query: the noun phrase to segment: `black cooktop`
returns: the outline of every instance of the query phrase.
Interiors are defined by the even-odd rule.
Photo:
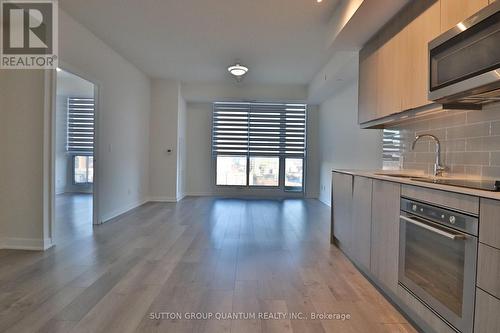
[[[416,177],[411,179],[424,182],[439,184],[455,186],[467,188],[483,190],[490,191],[496,191],[494,192],[500,191],[500,181],[490,180],[477,180],[455,179],[438,179],[422,178]]]

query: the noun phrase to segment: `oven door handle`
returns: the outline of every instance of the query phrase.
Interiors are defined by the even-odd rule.
[[[446,231],[433,227],[428,224],[412,219],[402,215],[400,215],[400,218],[405,221],[413,224],[427,230],[440,235],[454,240],[457,239],[465,239],[465,235],[461,234],[458,234],[450,233]]]

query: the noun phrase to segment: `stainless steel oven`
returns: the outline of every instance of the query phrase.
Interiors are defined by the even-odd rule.
[[[401,285],[454,328],[463,333],[472,332],[474,307],[478,225],[478,217],[461,212],[420,202],[401,197],[399,267],[399,284]]]
[[[500,2],[496,1],[472,16],[458,24],[429,43],[429,99],[442,103],[455,103],[482,104],[500,100]]]

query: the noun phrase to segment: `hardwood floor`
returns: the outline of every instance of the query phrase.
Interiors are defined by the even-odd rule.
[[[93,231],[92,220],[92,216],[93,210],[92,206],[93,202],[92,194],[78,193],[65,193],[56,196],[55,206],[56,228],[55,233],[56,239],[56,243],[60,245],[73,241],[76,238],[86,237],[91,235]]]
[[[416,332],[407,322],[352,265],[339,250],[329,244],[329,208],[316,200],[253,200],[202,198],[189,197],[178,203],[149,203],[111,222],[94,228],[93,232],[75,232],[78,228],[66,228],[67,234],[61,234],[62,243],[44,253],[17,251],[0,251],[0,332],[289,332]],[[216,314],[241,313],[231,320],[186,320],[185,313]],[[349,320],[311,319],[310,313],[345,314],[351,316]],[[258,316],[281,313],[301,313],[301,319],[280,318],[264,320]],[[181,314],[181,319],[168,318],[166,313]]]

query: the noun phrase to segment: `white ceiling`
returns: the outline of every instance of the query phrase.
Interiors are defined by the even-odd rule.
[[[307,84],[327,61],[330,55],[327,49],[328,22],[340,0],[324,0],[319,4],[314,0],[84,0],[59,0],[61,7],[105,42],[151,77],[176,79],[186,82],[227,82],[231,80],[225,69],[239,58],[250,70],[245,81],[251,83]]]

